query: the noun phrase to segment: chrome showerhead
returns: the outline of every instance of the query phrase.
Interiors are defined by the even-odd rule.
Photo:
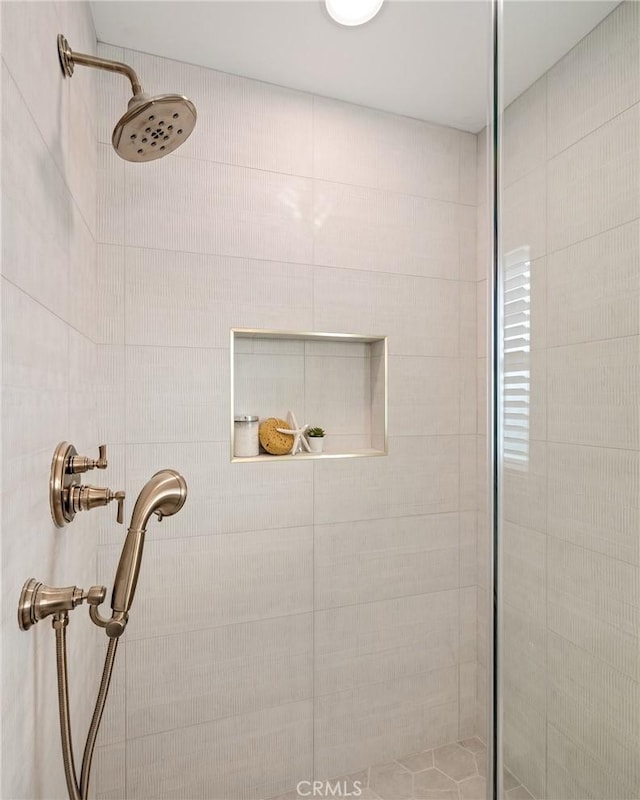
[[[192,102],[182,95],[168,94],[152,97],[141,95],[135,96],[130,100],[128,109],[115,127],[112,137],[112,144],[119,156],[126,160],[134,162],[144,162],[157,159],[174,151],[187,139],[194,129],[197,118],[197,112]]]
[[[112,143],[115,150],[123,159],[134,162],[144,162],[158,159],[172,152],[190,136],[196,124],[197,114],[194,104],[184,96],[176,94],[149,96],[144,93],[137,75],[131,67],[123,63],[72,51],[65,37],[61,33],[57,38],[59,60],[64,75],[72,77],[76,64],[124,74],[130,80],[133,96],[129,102],[127,111],[118,122],[113,132]]]

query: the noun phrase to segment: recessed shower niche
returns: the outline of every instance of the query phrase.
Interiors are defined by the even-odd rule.
[[[380,456],[387,454],[387,340],[385,336],[260,330],[256,329],[232,329],[230,345],[231,369],[231,409],[230,432],[232,461],[239,462],[348,457]],[[259,417],[260,421],[272,417],[286,419],[289,411],[294,413],[299,424],[323,428],[326,432],[323,454],[303,452],[278,456],[269,454],[260,447],[260,455],[242,458],[234,456],[234,418],[246,415]]]

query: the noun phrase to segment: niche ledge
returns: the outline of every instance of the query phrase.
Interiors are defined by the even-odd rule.
[[[231,387],[230,456],[232,463],[242,463],[387,456],[387,336],[379,335],[269,330],[234,328],[230,332]],[[244,415],[256,415],[261,421],[270,417],[286,418],[288,410],[294,411],[299,423],[322,427],[326,432],[324,452],[319,454],[303,452],[296,455],[270,455],[261,449],[258,455],[247,457],[234,457],[234,417]]]

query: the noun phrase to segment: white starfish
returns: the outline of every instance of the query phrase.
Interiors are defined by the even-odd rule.
[[[308,427],[308,423],[299,428],[294,412],[290,410],[287,415],[287,421],[289,425],[289,428],[277,428],[276,430],[284,434],[294,435],[294,440],[292,446],[289,452],[294,455],[303,448],[310,452],[310,447],[304,435]]]

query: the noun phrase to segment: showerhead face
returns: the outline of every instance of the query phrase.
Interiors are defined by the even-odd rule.
[[[196,124],[197,114],[194,104],[182,95],[169,94],[150,97],[143,95],[135,96],[130,100],[128,110],[118,122],[113,132],[112,145],[120,157],[131,162],[146,162],[160,158],[176,150],[191,134]]]

